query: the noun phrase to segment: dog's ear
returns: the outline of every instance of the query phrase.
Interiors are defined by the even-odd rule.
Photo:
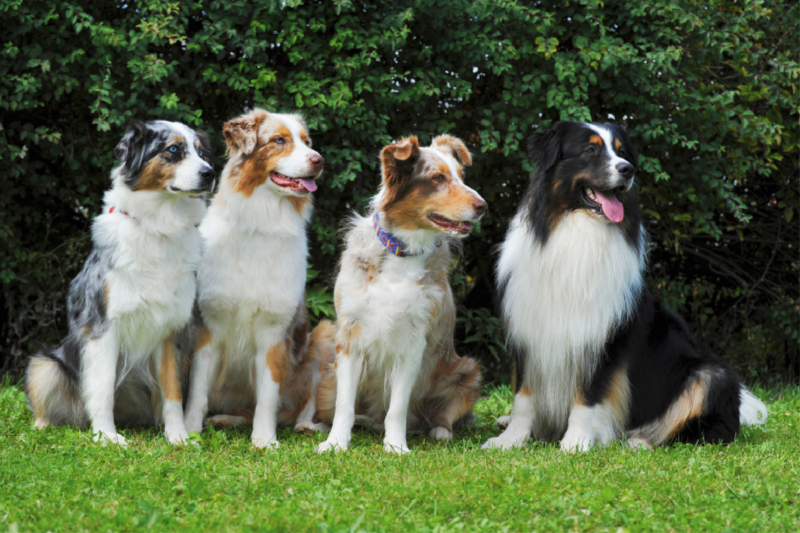
[[[382,179],[382,186],[386,191],[382,205],[386,206],[399,199],[414,170],[416,164],[420,156],[420,152],[418,140],[415,136],[410,136],[394,144],[384,147],[381,153]]]
[[[563,123],[558,122],[550,129],[532,134],[528,140],[528,154],[531,161],[537,168],[537,172],[545,172],[550,169],[560,160],[561,154],[561,138],[559,125]]]
[[[137,157],[141,158],[144,146],[145,134],[147,127],[143,122],[136,119],[132,119],[129,124],[127,131],[114,150],[115,157],[126,166],[128,170],[132,170]]]
[[[267,117],[268,113],[262,109],[255,109],[254,111],[229,121],[224,124],[223,131],[227,144],[228,150],[231,154],[234,150],[238,150],[244,155],[250,155],[255,149],[258,143],[258,132],[260,125]]]
[[[444,134],[434,138],[432,145],[443,149],[448,152],[463,166],[469,166],[472,162],[471,156],[463,141],[453,136]]]

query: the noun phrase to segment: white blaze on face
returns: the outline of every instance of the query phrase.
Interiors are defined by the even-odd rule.
[[[303,126],[298,120],[291,116],[285,115],[270,114],[270,118],[279,120],[283,126],[289,130],[292,138],[292,152],[287,156],[281,157],[277,164],[276,171],[286,177],[295,179],[308,177],[313,179],[316,173],[314,166],[309,159],[314,155],[319,156],[318,152],[310,148],[303,140],[302,134],[306,133],[306,140],[308,136]]]
[[[178,164],[174,176],[167,186],[168,191],[171,186],[182,191],[196,191],[203,187],[203,180],[200,173],[204,171],[212,168],[199,154],[195,145],[197,138],[196,133],[185,125],[180,123],[170,122],[163,122],[168,125],[171,132],[180,135],[184,140],[184,157]]]
[[[474,197],[472,204],[484,199],[473,189],[465,184],[458,174],[459,163],[453,157],[438,150],[429,148],[420,148],[421,152],[431,154],[440,161],[445,163],[449,170],[451,181],[451,187],[460,188]],[[465,206],[458,220],[472,220],[477,218],[477,214],[471,204]]]
[[[613,144],[614,140],[610,131],[603,127],[592,124],[587,124],[588,127],[595,132],[602,138],[608,159],[608,170],[611,177],[611,186],[613,187],[625,184],[627,186],[625,178],[620,175],[617,169],[618,165],[623,162],[630,163],[629,161],[618,156],[614,149]]]

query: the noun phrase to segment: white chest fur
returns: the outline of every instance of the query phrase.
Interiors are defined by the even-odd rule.
[[[641,274],[645,260],[644,241],[640,246],[641,254],[631,247],[617,227],[578,211],[566,216],[551,234],[545,246],[541,246],[528,226],[525,214],[522,210],[511,223],[497,266],[498,282],[506,284],[502,305],[509,341],[522,349],[525,361],[524,383],[531,389],[537,411],[542,417],[535,423],[541,432],[547,427],[557,432],[565,430],[576,386],[591,377],[610,333],[631,311],[642,282]]]

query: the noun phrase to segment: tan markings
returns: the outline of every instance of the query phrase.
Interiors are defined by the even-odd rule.
[[[366,279],[368,283],[373,283],[377,278],[380,273],[377,266],[372,262],[367,259],[359,256],[356,260],[357,265]]]
[[[46,409],[46,398],[61,384],[60,372],[56,363],[50,360],[36,357],[32,359],[28,367],[26,379],[27,390],[36,420],[37,427],[44,427],[49,424],[49,420]]]
[[[598,135],[595,134],[590,137],[589,142],[591,144],[593,144],[601,146],[604,144],[602,138]]]
[[[290,369],[289,362],[287,341],[283,341],[278,343],[269,349],[266,356],[266,362],[270,372],[272,381],[279,385],[279,392],[282,392],[284,385]]]
[[[194,351],[195,353],[210,343],[212,339],[212,336],[209,330],[204,326],[202,326],[195,342]]]
[[[239,169],[235,169],[231,174],[231,179],[235,179],[233,190],[250,198],[257,187],[265,183],[269,178],[269,174],[276,170],[280,160],[291,155],[294,145],[291,133],[282,122],[276,119],[267,119],[260,127],[265,139],[263,143],[260,137],[255,140],[256,144],[251,156],[246,159]],[[275,142],[279,138],[284,139],[282,144]]]
[[[448,181],[450,181],[450,170],[449,166],[443,163],[442,163],[440,164],[439,164],[434,175],[442,175]]]
[[[433,426],[440,426],[452,430],[453,423],[470,412],[480,395],[481,376],[479,367],[473,359],[465,357],[459,357],[450,345],[449,353],[438,360],[430,379],[430,389],[426,394],[427,399],[437,399],[433,402],[426,402],[424,397],[420,403],[420,407],[426,411],[423,418],[430,420]],[[423,407],[427,403],[427,410]]]
[[[619,139],[615,139],[614,142],[614,146],[615,150],[619,150],[620,146],[621,148],[621,141],[620,143]]]
[[[307,145],[310,146],[311,144],[309,136],[307,135],[305,131],[301,131],[300,136],[301,140]]]
[[[579,385],[575,390],[573,397],[573,402],[572,407],[582,406],[586,406],[586,401],[582,390]]]
[[[165,399],[172,401],[182,401],[182,395],[175,352],[175,346],[173,336],[164,341],[159,379]]]
[[[704,407],[707,390],[711,377],[708,370],[704,369],[697,372],[689,381],[685,390],[669,407],[664,415],[658,419],[645,425],[633,432],[656,445],[665,444],[680,432],[688,422],[697,417],[702,415]]]
[[[435,227],[427,218],[428,214],[434,213],[452,220],[459,220],[465,211],[471,208],[476,199],[475,195],[461,184],[451,182],[449,186],[440,189],[433,182],[426,180],[413,180],[407,187],[407,192],[399,199],[393,203],[385,206],[384,211],[391,226],[411,231]]]
[[[171,144],[172,145],[180,145],[185,143],[185,140],[183,136],[176,134],[170,138]]]
[[[621,368],[615,372],[612,378],[603,403],[609,406],[613,414],[617,426],[616,430],[624,430],[627,424],[628,417],[630,406],[630,385],[627,373],[627,368]]]
[[[288,196],[287,195],[286,199],[291,203],[293,208],[300,216],[305,217],[306,211],[310,204],[310,198],[306,197]]]
[[[436,147],[445,152],[449,152],[461,165],[469,166],[472,162],[471,155],[462,140],[450,135],[440,135],[433,139],[432,146]]]
[[[107,281],[104,281],[103,286],[103,296],[106,309],[108,309],[109,304],[110,300],[109,297],[110,293],[110,289]]]
[[[576,186],[577,182],[581,180],[589,179],[591,176],[590,172],[582,172],[577,174],[576,174],[572,177],[572,181],[573,187]],[[555,192],[555,189],[559,182],[555,182],[557,183],[554,183],[554,188],[553,192]]]
[[[138,191],[143,190],[163,190],[166,184],[174,175],[175,165],[167,161],[158,155],[146,165],[140,174],[134,186],[134,190]]]
[[[526,397],[531,396],[531,392],[527,385],[523,384],[520,388],[517,394],[520,396]]]

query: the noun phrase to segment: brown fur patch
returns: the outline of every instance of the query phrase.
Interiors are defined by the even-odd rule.
[[[182,394],[175,352],[174,338],[170,337],[164,342],[159,379],[165,399],[172,401],[182,401]]]
[[[162,156],[158,156],[147,163],[135,183],[134,190],[138,191],[143,190],[160,190],[165,188],[167,182],[174,176],[175,164],[165,160]]]
[[[366,279],[368,283],[373,283],[377,278],[380,272],[377,266],[372,262],[367,259],[362,257],[359,257],[356,259],[358,268],[361,270]],[[339,295],[339,301],[341,298]]]
[[[523,384],[520,388],[517,394],[521,396],[526,397],[531,396],[531,392],[527,385]]]
[[[603,146],[603,144],[604,144],[602,139],[599,135],[595,134],[590,137],[589,142],[590,144],[594,144],[599,146]]]
[[[474,196],[466,187],[451,183],[440,188],[432,180],[415,179],[406,187],[407,191],[401,198],[390,204],[386,204],[384,210],[387,220],[391,226],[411,231],[422,229],[430,229],[433,225],[427,218],[427,214],[436,213],[451,220],[458,219],[466,206],[471,207],[475,200]]]
[[[469,166],[472,162],[471,155],[462,140],[450,135],[440,135],[433,139],[432,146],[442,149],[446,152],[449,152],[462,166]]]
[[[606,404],[611,408],[618,429],[624,429],[627,421],[630,407],[630,385],[626,368],[621,368],[614,373],[603,401]]]
[[[196,339],[194,348],[194,352],[196,352],[204,347],[210,343],[212,339],[212,336],[209,330],[203,325],[200,330],[200,331]]]
[[[283,341],[275,345],[268,350],[266,357],[266,364],[270,371],[272,381],[279,385],[279,391],[282,392],[285,383],[290,370],[290,364],[288,356],[288,341]]]
[[[621,148],[621,143],[619,139],[615,139],[614,142],[614,146],[615,150],[619,150],[620,146]]]
[[[293,208],[299,215],[304,216],[305,212],[308,207],[310,203],[310,198],[306,197],[287,196],[286,199],[291,203]]]
[[[232,171],[231,178],[236,180],[233,186],[234,191],[250,197],[257,187],[265,183],[269,178],[269,174],[276,169],[280,159],[287,157],[292,153],[294,145],[290,130],[279,121],[275,119],[265,119],[263,123],[259,128],[264,131],[266,137],[265,141],[256,136],[255,146],[250,156],[244,162],[238,170],[238,174]],[[280,137],[284,141],[281,145],[274,141]],[[258,128],[255,134],[258,135]]]

